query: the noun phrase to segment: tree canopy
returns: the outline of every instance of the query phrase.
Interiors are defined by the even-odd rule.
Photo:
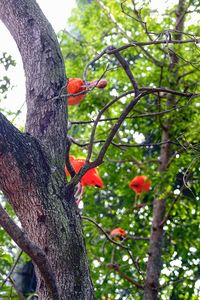
[[[68,125],[69,153],[76,157],[87,158],[97,166],[105,188],[85,187],[80,210],[90,269],[95,292],[95,299],[141,299],[198,300],[200,295],[199,262],[200,253],[199,244],[199,223],[200,219],[199,206],[199,125],[200,121],[199,112],[199,74],[200,69],[199,52],[199,31],[198,0],[180,0],[164,10],[153,7],[150,1],[131,1],[98,0],[94,1],[80,1],[69,20],[67,29],[59,33],[58,37],[65,64],[67,78],[80,77],[87,82],[96,79],[106,78],[108,85],[102,90],[94,88],[89,91],[83,101],[78,106],[68,106]],[[2,229],[0,235],[1,244],[0,249],[1,260],[0,271],[4,276],[0,276],[0,286],[13,263],[13,244]],[[146,176],[151,182],[151,189],[147,192],[137,194],[129,187],[129,183],[136,176]],[[121,240],[110,236],[112,229],[121,227],[128,235]],[[10,285],[4,284],[0,289],[1,296],[10,294]],[[150,298],[149,290],[155,289],[156,296]],[[3,93],[7,88],[3,83],[0,87]],[[160,285],[153,286],[159,280]],[[11,208],[6,204],[11,215]]]

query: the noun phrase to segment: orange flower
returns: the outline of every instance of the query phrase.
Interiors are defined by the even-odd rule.
[[[134,190],[137,194],[140,194],[144,192],[148,192],[149,191],[151,186],[151,181],[146,177],[148,176],[137,176],[133,178],[129,185],[130,188]]]
[[[110,232],[110,236],[114,238],[115,237],[120,240],[123,239],[127,236],[127,234],[123,229],[119,227],[120,228],[115,228]]]
[[[86,174],[82,177],[81,182],[82,186],[95,186],[101,188],[103,188],[104,187],[103,182],[99,175],[98,170],[95,168],[93,168],[86,172]],[[75,156],[70,156],[70,162],[74,169],[77,174],[85,163],[85,159],[77,158],[73,157]],[[67,176],[71,176],[70,175],[65,165],[65,172]]]
[[[99,80],[100,81],[96,80],[91,82],[89,82],[86,84],[82,79],[78,78],[69,78],[68,80],[66,89],[68,94],[76,94],[85,91],[89,88],[96,87],[100,89],[101,89],[105,88],[107,84],[107,80],[103,79]],[[68,105],[76,105],[78,104],[85,98],[86,94],[87,93],[85,93],[75,96],[69,96],[68,99]]]
[[[79,78],[70,78],[68,79],[67,88],[67,93],[70,94],[74,94],[79,93],[86,90],[86,86],[83,80]],[[75,96],[69,96],[68,99],[68,105],[74,105],[78,104],[85,98],[86,94],[82,93],[84,94],[82,94]]]

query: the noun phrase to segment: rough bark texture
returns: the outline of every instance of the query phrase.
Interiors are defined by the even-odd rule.
[[[150,239],[149,250],[148,252],[149,256],[147,266],[146,278],[145,283],[144,296],[143,300],[158,300],[159,283],[159,279],[162,267],[162,243],[164,230],[163,229],[163,225],[164,224],[160,225],[164,217],[165,213],[166,199],[155,199],[153,205],[153,219]],[[182,32],[184,27],[185,5],[185,0],[179,0],[176,12],[176,22],[175,29],[177,32],[175,34],[177,40],[182,40]],[[170,144],[163,144],[161,148],[160,157],[160,161],[159,172],[162,173],[167,169],[170,158]],[[171,62],[169,66],[169,69],[172,79],[170,88],[173,88],[177,83],[176,79],[178,78],[176,67],[178,61],[178,57],[173,51],[170,56],[171,58]],[[162,142],[170,141],[170,137],[171,119],[165,121],[163,128],[162,135]],[[170,95],[167,102],[168,106],[173,106],[175,99],[175,95]]]
[[[67,189],[64,168],[67,138],[66,113],[66,103],[65,99],[57,97],[61,89],[65,84],[65,72],[62,58],[57,40],[52,28],[41,11],[35,0],[0,0],[0,17],[9,30],[16,42],[22,57],[26,79],[26,92],[27,110],[26,133],[21,133],[0,114],[0,188],[8,198],[14,209],[28,238],[45,253],[54,276],[60,299],[93,299],[93,287],[90,279],[87,260],[80,219],[73,197],[73,190]],[[39,298],[43,300],[55,298],[38,269],[36,268],[38,283],[37,287]]]

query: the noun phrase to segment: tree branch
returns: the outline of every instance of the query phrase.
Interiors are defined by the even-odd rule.
[[[127,116],[126,119],[133,119],[150,117],[157,116],[161,116],[165,114],[169,113],[175,110],[179,110],[184,108],[188,106],[188,102],[186,105],[178,106],[174,106],[173,108],[161,111],[155,112],[146,113],[137,115]],[[91,124],[95,122],[95,120],[90,120],[86,121],[70,121],[70,125],[77,125],[81,124],[82,125],[86,124]],[[104,118],[99,120],[99,122],[106,122],[115,121],[119,119],[119,117],[114,117],[116,118]],[[200,96],[200,94],[193,94],[192,98]],[[190,97],[189,92],[187,96],[186,94],[186,97]]]
[[[179,143],[174,141],[168,140],[168,141],[156,143],[152,143],[144,144],[146,143],[136,144],[132,144],[124,143],[118,144],[114,142],[109,143],[114,146],[119,148],[123,147],[134,148],[141,147],[145,147],[158,146],[168,144],[180,145]],[[85,147],[90,145],[90,143],[91,142],[81,143],[74,139],[72,139],[72,143],[73,143],[81,147]],[[107,141],[102,139],[103,140],[96,140],[92,143],[95,144],[104,143]]]
[[[15,195],[12,199],[16,198],[15,199],[13,204],[15,209],[15,202],[20,194],[26,186],[30,189],[30,184],[37,180],[41,175],[43,179],[43,182],[47,181],[50,175],[50,171],[48,158],[45,157],[45,153],[42,148],[38,141],[33,137],[28,134],[22,133],[16,128],[0,113],[0,181],[0,188],[9,197]]]
[[[117,59],[126,73],[133,87],[134,91],[135,97],[138,96],[139,92],[139,88],[137,83],[131,71],[128,63],[127,62],[119,52],[114,52],[114,55]],[[115,47],[111,46],[109,49],[109,51],[117,49]]]
[[[122,278],[126,280],[133,285],[140,289],[144,289],[144,286],[135,281],[130,277],[123,272],[121,270],[118,264],[108,264],[107,266],[108,268],[113,270],[119,274]]]
[[[4,229],[10,236],[18,246],[32,258],[34,262],[37,266],[48,287],[51,292],[53,299],[59,299],[59,297],[54,277],[53,272],[44,252],[36,245],[30,241],[26,235],[10,217],[0,204],[0,224]]]
[[[136,90],[126,92],[119,96],[115,98],[102,108],[95,119],[89,143],[80,145],[81,146],[88,146],[88,154],[86,159],[86,163],[81,169],[78,174],[76,174],[70,183],[70,185],[76,185],[82,176],[90,169],[99,165],[103,162],[103,158],[110,144],[117,145],[112,142],[113,138],[121,125],[126,118],[129,113],[135,105],[136,105],[140,98],[147,94],[157,92],[155,93],[161,92],[165,92],[173,95],[177,95],[186,97],[190,98],[199,97],[200,95],[199,93],[195,94],[194,93],[190,93],[178,92],[174,90],[166,88],[152,88],[144,87],[140,89],[141,93],[131,101],[127,107],[124,110],[118,120],[112,128],[110,133],[104,144],[101,149],[97,158],[94,162],[89,163],[89,160],[91,157],[94,142],[95,143],[102,142],[105,140],[94,141],[95,133],[97,125],[101,118],[101,115],[113,104],[122,97],[127,95],[133,93],[137,92],[137,84],[135,85]],[[87,66],[89,67],[90,62],[86,67],[84,72],[86,77]],[[106,52],[106,49],[103,50],[102,53]],[[121,146],[120,144],[116,146]],[[134,76],[133,79],[134,82]],[[170,111],[172,110],[167,110]]]
[[[134,89],[134,91],[135,97],[139,95],[139,89],[136,81],[130,69],[129,65],[119,52],[114,53],[114,55],[117,59],[126,73]],[[112,104],[112,101],[102,109],[98,115],[94,123],[94,124],[91,135],[90,144],[88,148],[88,154],[86,160],[87,164],[88,163],[90,158],[91,158],[92,152],[93,144],[95,133],[96,128],[101,116],[106,109],[115,102],[115,100]],[[110,48],[106,48],[109,49],[116,49],[115,47],[111,46]],[[84,72],[85,76],[87,76],[86,75],[85,71],[87,70],[87,66],[85,70]],[[122,97],[121,95],[120,97]]]
[[[58,99],[50,100],[59,94],[66,81],[65,74],[64,64],[57,38],[50,24],[42,12],[35,0],[28,1],[22,0],[15,1],[9,0],[0,0],[0,18],[4,23],[13,37],[19,49],[22,59],[24,67],[26,80],[26,95],[27,109],[26,130],[41,141],[48,147],[54,161],[60,165],[64,166],[67,125],[66,118],[67,112],[66,107],[67,107],[65,99],[61,97]]]
[[[92,223],[106,236],[107,240],[108,240],[115,245],[120,247],[121,248],[125,249],[130,257],[131,261],[132,259],[133,265],[134,265],[136,269],[140,276],[141,274],[141,273],[139,269],[137,261],[135,260],[129,248],[130,247],[125,246],[120,243],[117,242],[110,238],[110,237],[104,229],[96,222],[92,219],[88,217],[84,216],[80,217],[84,220],[87,220]]]
[[[117,52],[122,51],[131,47],[142,46],[160,45],[161,44],[178,44],[193,43],[198,44],[200,43],[200,39],[192,38],[194,39],[182,40],[169,40],[171,41],[165,40],[160,40],[145,42],[133,42],[117,48],[114,50],[110,50],[104,51],[108,54],[113,54]]]

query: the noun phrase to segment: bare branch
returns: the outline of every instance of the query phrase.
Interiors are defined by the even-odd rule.
[[[184,92],[180,92],[167,88],[163,88],[161,87],[159,88],[144,87],[140,88],[140,91],[145,91],[151,93],[157,92],[155,93],[162,92],[169,93],[169,94],[181,96],[185,97],[190,98],[200,97],[200,93],[193,93],[189,92],[189,93]]]
[[[106,236],[107,240],[119,247],[125,249],[125,250],[129,250],[129,248],[128,247],[123,245],[120,243],[119,243],[112,239],[110,237],[104,229],[96,222],[92,219],[88,217],[84,216],[81,216],[81,219],[86,220],[92,223]]]
[[[150,117],[157,116],[161,116],[165,114],[169,113],[175,110],[179,110],[184,108],[188,106],[188,104],[180,106],[176,106],[170,109],[162,111],[154,112],[150,113],[138,114],[140,115],[127,116],[126,119],[133,119]],[[70,125],[75,125],[82,124],[82,125],[86,124],[91,124],[95,122],[95,120],[90,120],[86,121],[70,121]],[[99,122],[108,122],[115,121],[119,119],[119,117],[114,117],[116,118],[104,118],[99,120]],[[189,98],[189,95],[188,96]],[[197,95],[196,96],[197,98]]]
[[[169,89],[155,88],[143,88],[144,92],[138,95],[135,99],[131,101],[127,107],[124,110],[118,120],[112,128],[110,133],[105,141],[104,145],[102,147],[96,160],[82,167],[78,174],[74,177],[70,184],[74,184],[78,182],[80,179],[87,171],[88,170],[101,164],[103,161],[104,156],[111,143],[115,146],[127,146],[127,144],[119,144],[119,145],[113,142],[112,143],[113,138],[121,125],[129,113],[139,100],[142,97],[147,93],[151,92],[166,91],[166,92],[191,98],[199,96],[199,94],[187,93],[177,92],[173,90]],[[95,121],[89,145],[88,155],[87,159],[89,161],[88,157],[90,158],[92,151],[93,143],[96,142],[94,143],[102,142],[102,140],[98,141],[94,141],[94,136],[96,127],[98,123],[98,121],[105,110],[120,98],[121,96],[114,99],[101,110],[98,115]],[[173,142],[169,140],[166,141],[162,143],[158,143],[161,145],[172,143],[178,144],[175,142]],[[139,146],[145,146],[149,146],[149,144],[140,144]],[[139,147],[137,146],[139,145],[133,145],[133,147]],[[83,145],[86,146],[86,144]]]
[[[182,60],[188,64],[189,64],[195,69],[199,71],[200,71],[200,67],[199,69],[196,65],[199,65],[200,63],[197,61],[192,61],[186,60],[183,56],[179,55],[173,50],[170,48],[168,48],[168,49],[171,54],[172,57],[172,55],[177,58],[177,62],[176,60],[175,63],[176,65],[178,62],[178,58]]]
[[[103,160],[105,154],[115,135],[118,130],[125,119],[126,117],[133,108],[137,103],[144,95],[145,94],[141,93],[132,100],[129,104],[123,111],[117,122],[116,122],[112,128],[110,133],[107,138],[104,144],[101,149],[97,158],[93,163],[95,165],[96,165],[100,164]]]
[[[88,163],[91,156],[94,143],[99,143],[105,140],[94,141],[95,131],[102,114],[113,104],[119,99],[123,96],[133,93],[135,91],[129,91],[125,93],[120,96],[115,98],[102,108],[98,114],[93,127],[91,135],[90,142],[83,144],[78,144],[84,147],[89,145],[88,151],[88,155],[86,160],[86,164],[82,167],[78,174],[74,177],[70,183],[72,185],[76,184],[80,179],[88,170],[101,164],[103,161],[104,156],[110,144],[111,144],[117,147],[127,146],[127,144],[117,144],[112,141],[116,133],[123,122],[126,118],[129,113],[132,109],[143,96],[147,94],[156,92],[156,93],[160,92],[164,92],[176,95],[187,97],[191,99],[195,97],[199,97],[200,94],[188,93],[179,92],[166,88],[152,88],[144,87],[138,90],[142,92],[136,98],[131,101],[127,107],[124,110],[116,123],[115,123],[103,146],[101,149],[97,158],[94,162]],[[138,145],[141,146],[149,146],[149,144],[145,145],[146,144]],[[131,147],[139,147],[136,144]],[[171,141],[167,141],[168,145]],[[76,143],[77,145],[77,140]]]
[[[94,139],[96,128],[101,117],[104,112],[112,105],[117,101],[123,97],[130,94],[134,93],[134,91],[129,91],[117,97],[112,100],[101,109],[98,114],[94,122],[94,123],[91,134],[90,141],[88,149],[88,153],[86,161],[88,162],[91,156],[93,147]]]
[[[114,54],[117,59],[118,60],[125,71],[134,89],[135,98],[137,95],[138,97],[139,91],[139,89],[136,81],[130,69],[129,65],[126,61],[120,54],[120,53],[117,52]],[[112,101],[107,105],[105,106],[104,107],[98,115],[95,121],[91,135],[90,142],[90,144],[88,148],[88,153],[87,157],[86,162],[87,163],[91,157],[92,153],[93,144],[95,133],[96,128],[102,114],[109,106],[113,104]],[[113,46],[112,49],[115,49]]]
[[[131,260],[132,260],[133,264],[134,265],[136,269],[140,276],[141,275],[143,277],[138,266],[138,264],[136,260],[134,259],[132,254],[129,248],[130,247],[125,246],[120,243],[115,242],[114,240],[110,238],[110,237],[104,229],[96,222],[90,218],[85,216],[80,217],[84,220],[84,219],[89,221],[95,225],[106,237],[109,241],[117,246],[119,246],[121,248],[125,249],[129,255]]]
[[[143,42],[133,42],[117,48],[114,50],[110,50],[109,52],[109,46],[107,49],[101,56],[105,54],[105,53],[110,54],[114,54],[116,52],[122,51],[131,47],[142,46],[147,46],[164,44],[182,44],[191,43],[198,44],[200,43],[200,39],[192,38],[193,39],[181,40],[172,40],[168,41],[164,40],[155,41]]]
[[[119,52],[115,52],[114,55],[120,63],[122,67],[126,73],[134,89],[135,97],[138,96],[139,92],[138,84],[137,83],[130,69],[129,65],[125,59],[123,58]],[[109,51],[111,50],[115,50],[117,48],[113,47],[111,47],[110,46]]]
[[[109,143],[112,145],[119,148],[124,147],[132,148],[143,147],[147,147],[158,146],[168,144],[173,144],[178,146],[180,145],[179,143],[174,141],[168,140],[168,141],[156,143],[150,143],[132,144],[124,143],[118,144],[112,141]],[[81,147],[85,147],[90,145],[90,142],[82,143],[81,143],[74,139],[70,139],[72,140],[72,143],[76,144],[76,145]],[[107,140],[102,139],[100,140],[95,140],[94,139],[93,144],[106,143]]]

